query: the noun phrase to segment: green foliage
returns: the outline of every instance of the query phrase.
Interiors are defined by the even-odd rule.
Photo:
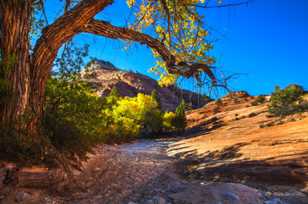
[[[178,132],[182,132],[184,131],[187,124],[185,112],[185,105],[186,107],[184,100],[182,100],[178,107],[177,107],[175,112],[165,112],[162,117],[163,123],[163,127],[165,132],[175,131]]]
[[[113,87],[110,92],[109,95],[109,99],[111,97],[115,98],[119,98],[119,94],[117,88],[115,87]]]
[[[74,74],[76,75],[76,74],[80,73],[80,71],[85,65],[85,63],[84,58],[88,56],[89,46],[88,44],[78,47],[72,40],[68,42],[67,42],[60,51],[62,52],[58,55],[58,56],[55,61],[55,66],[57,69],[56,74],[61,76],[62,77],[71,77],[73,73]]]
[[[114,134],[113,138],[116,138],[122,141],[131,138],[143,137],[147,137],[155,135],[164,132],[168,132],[176,130],[181,132],[185,127],[186,123],[185,116],[185,104],[182,102],[178,109],[178,113],[169,112],[165,113],[161,111],[158,97],[157,93],[154,89],[150,96],[139,93],[136,97],[128,98],[129,97],[121,98],[114,98],[115,91],[112,91],[109,96],[105,98],[106,104],[109,109],[104,111],[113,119],[113,130]],[[108,103],[109,104],[113,104],[112,108]]]
[[[53,145],[61,151],[72,152],[82,154],[89,150],[90,147],[95,144],[106,140],[104,132],[104,127],[106,127],[104,116],[101,111],[103,104],[100,98],[96,96],[92,91],[85,83],[54,78],[48,81],[46,89],[46,102],[44,110],[45,114],[44,115],[43,126]]]
[[[173,123],[174,126],[177,131],[183,132],[185,129],[187,123],[186,119],[185,110],[185,103],[183,99],[177,108],[176,107],[175,115],[176,115],[174,120]]]
[[[61,152],[67,153],[69,155],[76,155],[81,158],[96,144],[100,143],[119,142],[126,141],[140,137],[147,137],[154,136],[163,132],[180,131],[184,130],[186,124],[185,113],[185,104],[183,100],[174,113],[173,112],[161,113],[157,92],[153,91],[151,96],[139,93],[136,97],[120,97],[116,88],[112,89],[109,95],[103,98],[97,97],[88,85],[77,80],[73,76],[72,80],[60,78],[53,78],[49,80],[46,89],[46,103],[44,109],[44,113],[43,127],[51,143]]]
[[[131,26],[134,30],[141,31],[147,29],[152,29],[156,36],[170,51],[175,57],[177,63],[184,61],[187,62],[193,62],[202,63],[209,66],[213,64],[215,60],[209,55],[209,51],[212,49],[212,45],[207,39],[209,33],[208,32],[203,25],[203,17],[195,6],[191,6],[189,5],[204,4],[204,0],[181,0],[149,1],[144,1],[126,0],[127,4],[135,13],[135,21]],[[160,84],[164,86],[167,86],[176,82],[178,76],[170,74],[167,69],[165,62],[161,58],[157,51],[153,50],[153,53],[157,60],[156,65],[150,69],[161,77]]]
[[[175,130],[174,123],[175,117],[176,119],[176,114],[173,112],[165,112],[163,115],[163,127],[165,131],[171,131]]]
[[[177,76],[173,74],[160,74],[160,78],[158,82],[159,86],[163,87],[167,87],[175,84],[177,80]],[[160,66],[164,66],[163,64]]]
[[[152,99],[152,97],[147,95],[141,94],[139,93],[136,97],[130,98],[126,97],[118,101],[117,106],[113,107],[113,115],[114,121],[118,128],[117,131],[121,131],[117,134],[127,137],[148,136],[160,132],[161,128],[161,113],[157,101]]]
[[[280,89],[279,85],[276,87],[274,92],[271,97],[269,109],[269,112],[273,114],[278,116],[282,116],[296,113],[306,111],[308,110],[307,102],[302,100],[302,96],[303,96],[305,92],[303,88],[301,86],[297,85],[289,85],[284,89]]]
[[[93,146],[100,143],[123,142],[142,137],[153,137],[165,132],[182,131],[185,127],[185,105],[183,101],[177,108],[175,112],[169,112],[163,113],[160,108],[157,98],[157,94],[154,90],[151,95],[147,95],[139,93],[136,97],[120,97],[115,87],[113,88],[109,95],[103,98],[98,97],[86,83],[76,80],[76,77],[68,78],[54,77],[49,79],[46,87],[44,113],[42,123],[42,129],[44,134],[41,138],[45,140],[46,144],[50,145],[68,158],[73,159],[83,159]],[[40,145],[35,144],[25,140],[22,138],[31,138],[26,136],[22,137],[20,132],[17,134],[12,129],[4,135],[17,135],[16,137],[1,137],[0,146],[2,155],[11,155],[19,160],[26,160],[29,158],[35,162],[43,161],[46,162],[49,157],[45,157],[45,154]],[[6,129],[0,127],[1,131]]]
[[[151,96],[139,93],[136,97],[120,97],[116,88],[112,89],[109,95],[102,99],[96,96],[88,85],[75,79],[70,80],[59,78],[53,78],[48,81],[46,89],[46,102],[44,110],[45,111],[43,125],[46,132],[51,142],[59,151],[82,156],[94,145],[98,143],[121,142],[141,137],[148,137],[155,136],[164,131],[168,132],[176,130],[184,130],[185,126],[185,106],[184,101],[180,104],[175,113],[170,112],[166,113],[162,113],[157,98],[157,94],[154,90]]]
[[[156,101],[158,104],[158,108],[161,108],[161,105],[160,98],[156,89],[155,89],[151,92],[151,96],[152,100]]]
[[[118,100],[121,98],[119,95],[118,91],[116,87],[113,87],[111,90],[111,91],[108,96],[109,97],[105,97],[104,100],[104,108],[107,109],[112,109],[113,107],[113,106],[117,105]]]
[[[252,106],[256,106],[262,104],[266,102],[266,99],[264,95],[259,95],[261,96],[257,96],[255,100],[251,103]]]
[[[152,100],[153,100],[158,102],[159,100],[158,94],[156,89],[155,89],[151,92],[151,96]]]

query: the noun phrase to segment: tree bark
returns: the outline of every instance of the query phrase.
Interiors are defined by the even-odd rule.
[[[29,35],[31,24],[31,19],[32,7],[28,1],[14,0],[7,1],[5,0],[0,0],[0,40],[1,60],[0,71],[1,75],[0,77],[2,81],[6,86],[1,88],[5,90],[6,96],[1,95],[2,99],[0,106],[0,111],[1,123],[7,125],[13,125],[19,123],[21,118],[20,118],[25,112],[29,103],[30,79],[30,66],[29,43],[28,35]]]
[[[29,124],[29,128],[35,127],[40,122],[43,111],[44,98],[45,92],[45,87],[47,80],[50,76],[50,72],[59,49],[63,44],[71,39],[75,35],[79,33],[80,28],[84,26],[88,22],[100,11],[113,2],[112,0],[82,0],[76,7],[69,11],[66,11],[64,15],[56,20],[54,23],[44,29],[42,35],[36,43],[32,57],[31,78],[30,106],[34,115],[31,122]]]
[[[14,128],[18,130],[22,128],[26,129],[28,135],[34,136],[38,136],[40,127],[40,120],[42,119],[45,90],[45,86],[58,51],[61,46],[75,35],[81,27],[89,21],[100,11],[113,2],[112,0],[83,0],[75,7],[56,20],[55,22],[44,29],[42,35],[37,42],[32,55],[30,55],[29,36],[30,35],[33,0],[0,0],[0,81],[5,83],[5,90],[1,91],[0,102],[0,125],[9,129]],[[5,97],[3,93],[6,93]]]

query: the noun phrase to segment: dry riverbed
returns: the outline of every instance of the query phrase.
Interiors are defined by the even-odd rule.
[[[267,103],[255,106],[250,105],[256,99],[244,93],[238,93],[236,98],[229,96],[222,98],[220,102],[212,102],[202,108],[189,112],[187,116],[188,124],[187,138],[176,138],[152,140],[139,140],[129,144],[117,145],[101,145],[96,147],[82,167],[82,171],[75,171],[71,179],[64,179],[60,171],[35,167],[24,169],[17,169],[11,164],[0,164],[0,203],[9,204],[14,203],[86,204],[90,203],[97,204],[308,204],[308,193],[308,113],[295,115],[283,118],[269,117],[267,110]]]
[[[106,203],[125,204],[149,204],[188,203],[197,204],[201,203],[218,204],[219,202],[231,204],[254,204],[263,203],[272,204],[285,202],[294,204],[307,203],[305,194],[289,186],[287,190],[276,192],[262,191],[239,184],[214,182],[203,179],[190,179],[184,176],[182,171],[186,167],[180,165],[184,162],[176,157],[171,157],[167,155],[168,149],[174,145],[178,140],[172,139],[168,140],[141,140],[130,144],[110,146],[104,145],[97,147],[94,154],[90,156],[89,160],[85,164],[82,172],[75,171],[74,181],[55,188],[32,188],[26,185],[30,180],[41,179],[34,176],[40,171],[32,171],[32,176],[28,177],[28,181],[24,180],[23,184],[13,190],[7,192],[6,196],[2,195],[2,203],[77,203],[84,204],[89,203],[102,204]]]

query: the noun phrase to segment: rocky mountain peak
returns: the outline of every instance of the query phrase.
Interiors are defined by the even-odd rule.
[[[86,69],[91,70],[104,69],[113,70],[117,70],[117,69],[113,64],[108,61],[107,61],[96,59],[92,60],[86,67]]]
[[[157,81],[147,76],[142,74],[129,71],[125,71],[121,69],[116,67],[111,63],[106,61],[100,60],[94,60],[89,63],[81,74],[82,78],[89,83],[96,90],[98,95],[103,97],[109,94],[112,88],[116,87],[121,96],[135,97],[138,93],[142,93],[150,95],[153,90],[156,90],[160,99],[161,106],[164,110],[169,111],[174,111],[180,102],[182,98],[183,98],[187,105],[193,108],[197,108],[201,107],[206,104],[209,100],[209,98],[200,94],[195,93],[191,91],[178,88],[174,86],[170,87],[160,87],[157,82]]]

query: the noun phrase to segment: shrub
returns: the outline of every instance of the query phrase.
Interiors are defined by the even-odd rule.
[[[252,106],[256,106],[262,104],[266,102],[266,99],[264,95],[259,95],[261,96],[257,96],[255,100],[251,103]]]
[[[173,121],[173,124],[176,130],[181,132],[184,131],[187,123],[186,119],[185,110],[185,104],[184,100],[182,100],[178,107],[176,109],[175,113],[175,117]]]
[[[168,132],[174,130],[175,128],[173,124],[175,123],[173,122],[176,116],[177,115],[173,112],[165,112],[163,115],[162,121],[163,119],[163,125],[164,131]]]
[[[280,87],[276,87],[274,92],[271,97],[269,108],[269,112],[273,114],[278,116],[282,116],[291,114],[301,112],[308,110],[307,106],[307,102],[303,101],[301,96],[305,93],[303,88],[301,86],[297,85],[289,85],[284,89],[280,89]]]
[[[172,74],[165,74],[167,75],[162,75],[158,82],[159,86],[164,87],[168,87],[175,84],[177,79],[177,76]]]
[[[44,109],[43,128],[51,143],[59,151],[75,157],[76,155],[81,158],[95,145],[99,143],[121,142],[141,137],[147,137],[155,135],[164,131],[168,132],[176,130],[181,131],[185,129],[186,122],[185,113],[185,104],[183,100],[174,113],[170,112],[162,114],[155,92],[151,96],[139,93],[136,97],[121,97],[117,92],[116,88],[113,88],[109,95],[103,98],[98,97],[87,84],[74,79],[70,80],[66,79],[53,78],[48,81],[46,89],[46,103]]]
[[[136,97],[130,98],[126,97],[118,101],[117,105],[113,108],[112,112],[112,116],[116,124],[120,131],[118,134],[128,137],[148,136],[160,132],[162,125],[161,113],[160,111],[158,102],[150,96],[139,93]],[[126,126],[122,124],[131,124]]]
[[[102,100],[94,94],[92,90],[84,83],[80,82],[57,79],[50,79],[47,84],[46,91],[46,102],[44,112],[43,127],[51,142],[58,150],[81,155],[87,151],[95,144],[97,143],[106,141],[107,137],[105,130],[107,129],[106,119],[105,115],[101,112],[103,105]]]
[[[160,98],[156,89],[154,89],[151,93],[152,100],[156,101],[158,103],[158,107],[160,110],[161,106],[161,103]]]

